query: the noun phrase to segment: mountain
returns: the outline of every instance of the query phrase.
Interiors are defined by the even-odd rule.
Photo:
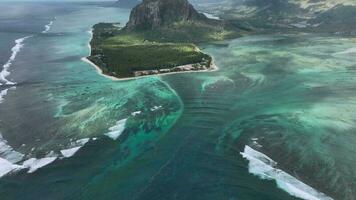
[[[203,10],[218,15],[222,18],[232,20],[239,20],[250,24],[255,27],[261,28],[302,29],[311,29],[321,31],[335,32],[340,31],[350,32],[356,29],[356,25],[355,21],[356,15],[356,0],[236,0],[210,1],[206,3],[202,0],[193,0],[194,4],[198,6],[199,10]]]
[[[311,22],[312,23],[319,24],[319,28],[328,30],[337,31],[337,33],[347,33],[356,34],[356,6],[346,5],[338,5],[336,6],[331,8],[326,11],[321,13],[314,18],[310,20]]]
[[[241,35],[241,29],[228,21],[208,18],[204,14],[200,13],[186,0],[142,0],[144,1],[132,9],[129,20],[128,22],[123,30],[129,33],[135,32],[144,36],[147,40],[151,40],[163,42],[190,42],[194,43],[220,40],[230,38],[235,38]]]
[[[214,66],[212,57],[202,52],[195,44],[203,42],[212,42],[240,36],[243,31],[227,21],[223,20],[209,18],[203,14],[198,12],[187,0],[144,0],[140,4],[134,7],[131,12],[129,20],[125,27],[121,29],[116,24],[106,23],[100,23],[93,26],[93,37],[90,43],[92,50],[88,60],[98,66],[107,75],[123,78],[150,75],[165,73],[172,73],[190,71],[213,70]]]
[[[190,3],[186,0],[144,0],[143,2],[134,8],[131,13],[129,21],[126,27],[129,29],[147,29],[156,28],[164,26],[169,26],[176,22],[193,21],[199,20],[200,21],[205,21],[209,20],[202,14],[198,13]]]

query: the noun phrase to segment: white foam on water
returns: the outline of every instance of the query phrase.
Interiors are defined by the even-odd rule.
[[[324,23],[322,21],[321,23],[313,24],[312,27],[318,27],[322,24]]]
[[[133,116],[134,116],[138,115],[142,113],[142,111],[136,111],[130,114]]]
[[[48,33],[50,30],[54,22],[52,21],[50,21],[49,24],[45,25],[45,30],[41,32],[44,33]]]
[[[22,162],[22,164],[13,164],[20,162],[25,156],[25,155],[16,151],[10,146],[8,145],[6,139],[5,141],[0,133],[0,178],[5,175],[9,173],[18,171],[22,169],[28,169],[27,173],[32,173],[41,168],[50,164],[56,160],[58,156],[54,151],[50,151],[44,158],[30,158]],[[72,156],[77,153],[80,148],[90,141],[90,138],[85,138],[74,141],[71,145],[77,145],[71,148],[65,149],[60,151],[64,158],[68,158]],[[35,151],[34,147],[31,151]]]
[[[105,134],[105,135],[113,139],[114,140],[118,139],[118,138],[125,129],[125,126],[127,119],[124,119],[117,121],[116,125],[112,127],[109,128],[109,131],[111,131]]]
[[[84,139],[80,139],[72,143],[72,147],[67,149],[64,149],[60,151],[63,156],[63,157],[67,158],[71,157],[76,154],[79,150],[81,148],[87,143],[89,142],[90,138],[82,138]]]
[[[18,53],[20,52],[24,45],[23,42],[27,39],[33,36],[25,36],[27,37],[20,38],[16,40],[15,41],[15,46],[11,48],[12,53],[8,61],[2,66],[2,70],[0,73],[0,86],[2,81],[5,85],[14,85],[15,83],[10,81],[5,78],[10,75],[10,72],[8,71],[12,64],[12,63],[15,59]]]
[[[216,83],[217,85],[220,82],[228,83],[233,85],[236,83],[233,80],[225,76],[215,76],[217,77],[212,77],[206,80],[202,83],[201,88],[202,92],[204,92],[209,88],[214,88]]]
[[[220,20],[220,18],[219,17],[214,15],[215,14],[207,13],[204,12],[203,14],[208,18],[211,19]]]
[[[302,21],[304,22],[300,22],[291,24],[293,26],[299,28],[305,28],[309,26],[310,25],[306,22],[308,21]]]
[[[41,168],[47,165],[52,163],[53,162],[58,158],[56,157],[48,157],[44,158],[40,158],[40,159],[35,158],[31,158],[23,162],[22,166],[24,167],[22,168],[29,168],[28,173],[32,173]]]
[[[89,142],[90,138],[82,138],[84,139],[80,139],[76,141],[76,143],[83,146],[88,142]]]
[[[332,55],[336,55],[351,54],[355,54],[356,56],[356,47],[352,47],[354,48],[350,48],[340,52],[335,53]]]
[[[51,151],[48,153],[47,153],[46,157],[57,157],[57,155],[53,150]]]
[[[6,159],[8,161],[12,163],[16,163],[22,160],[24,156],[25,155],[21,153],[14,150],[2,136],[0,133],[0,158]]]
[[[4,96],[6,96],[8,91],[8,89],[3,89],[5,90],[1,90],[0,93],[0,102],[1,104],[4,100]]]
[[[81,146],[72,148],[68,149],[65,149],[60,151],[62,155],[66,158],[72,157],[81,147]]]
[[[154,111],[161,109],[163,107],[161,106],[155,106],[149,110]]]
[[[89,53],[88,57],[89,56],[91,55],[92,46],[91,48],[90,40],[91,42],[92,40],[94,35],[93,30],[93,29],[90,30],[86,32],[89,33],[90,37],[90,39],[88,43]]]
[[[7,160],[2,158],[0,158],[0,177],[1,177],[7,174],[12,172],[17,171],[20,169],[22,169],[22,166],[13,164]]]
[[[243,157],[249,161],[249,172],[261,178],[261,179],[274,180],[276,181],[278,187],[283,190],[296,197],[307,200],[332,200],[332,198],[327,196],[311,187],[300,181],[296,178],[285,172],[277,168],[276,169],[277,163],[266,155],[262,153],[257,151],[246,145],[243,152],[240,153]]]

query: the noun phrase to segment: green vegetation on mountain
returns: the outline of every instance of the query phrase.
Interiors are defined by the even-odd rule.
[[[206,66],[210,66],[211,58],[209,55],[203,53],[194,45],[190,43],[165,43],[146,40],[142,34],[136,33],[123,33],[119,31],[117,27],[111,24],[99,24],[94,26],[94,36],[91,45],[94,47],[92,51],[92,56],[89,57],[90,60],[102,68],[103,72],[107,74],[122,78],[134,76],[134,71],[151,70],[159,70],[173,68],[178,66],[190,64],[199,64],[207,67],[203,69],[209,68]],[[116,31],[120,34],[115,35]],[[161,74],[164,70],[160,72]]]
[[[87,58],[100,67],[104,73],[121,78],[127,77],[183,71],[204,70],[211,69],[212,65],[212,58],[208,55],[200,51],[194,44],[232,38],[240,36],[242,32],[231,23],[220,20],[209,19],[204,15],[196,11],[190,3],[186,0],[145,0],[132,10],[129,21],[125,27],[120,29],[117,24],[108,24],[102,23],[94,26],[93,34],[93,38],[91,42],[92,50],[91,55]],[[138,72],[147,70],[139,74]]]

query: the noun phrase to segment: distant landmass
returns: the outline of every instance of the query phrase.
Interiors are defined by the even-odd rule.
[[[215,69],[211,56],[201,52],[195,43],[213,41],[236,37],[240,36],[241,31],[232,24],[226,21],[211,19],[200,13],[186,0],[145,0],[133,8],[128,22],[125,27],[121,28],[116,24],[108,24],[102,23],[94,26],[93,34],[93,38],[91,42],[92,49],[91,54],[88,59],[100,68],[104,74],[122,78],[168,73],[184,72],[191,71],[211,70]]]
[[[212,13],[225,19],[247,23],[253,27],[258,28],[270,29],[274,30],[279,29],[285,30],[290,29],[304,29],[305,31],[320,32],[337,32],[352,33],[356,28],[356,0],[243,0],[229,0],[219,1],[209,0],[210,3],[206,3],[206,0],[192,0],[200,9],[206,12]]]

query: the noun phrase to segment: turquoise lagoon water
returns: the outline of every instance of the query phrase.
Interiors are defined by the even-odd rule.
[[[220,70],[213,72],[178,74],[144,78],[128,81],[113,81],[97,74],[95,69],[80,59],[89,53],[90,30],[92,25],[99,22],[119,22],[123,24],[128,20],[129,10],[112,7],[108,4],[40,3],[33,4],[19,3],[2,7],[0,35],[0,61],[5,64],[13,54],[15,40],[30,36],[22,41],[17,41],[21,47],[8,70],[10,74],[1,81],[2,100],[0,106],[0,166],[0,199],[230,199],[351,199],[355,199],[356,169],[355,100],[356,38],[311,34],[286,34],[249,36],[219,43],[202,45],[202,49],[213,56]],[[7,84],[6,80],[17,84]]]

